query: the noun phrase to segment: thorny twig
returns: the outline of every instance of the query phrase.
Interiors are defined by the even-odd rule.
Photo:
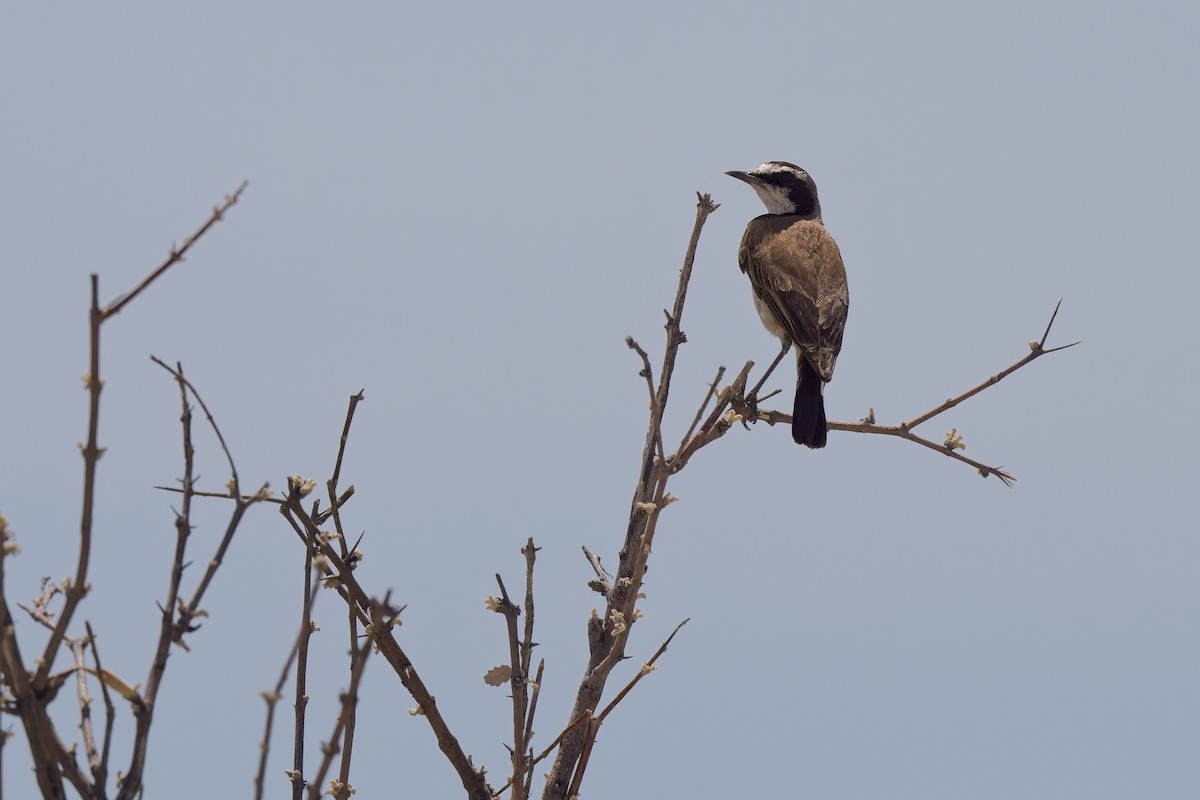
[[[350,677],[348,688],[338,696],[341,710],[336,719],[334,728],[328,740],[322,743],[322,760],[309,787],[309,800],[318,800],[327,794],[338,800],[347,800],[354,792],[349,776],[353,753],[353,745],[356,728],[356,715],[360,684],[366,663],[373,649],[369,641],[360,643],[356,620],[352,614],[350,628],[353,641],[349,654],[349,669]],[[330,788],[323,793],[322,789],[334,758],[340,752],[342,756],[339,765],[339,777],[331,782]],[[389,624],[380,617],[379,624]],[[390,594],[384,601],[385,605],[390,601]]]
[[[166,601],[160,606],[161,619],[159,636],[143,694],[132,698],[136,723],[132,758],[128,771],[130,777],[121,782],[117,800],[131,800],[140,794],[142,776],[157,693],[167,666],[168,652],[172,641],[182,642],[184,633],[190,629],[190,620],[196,609],[184,608],[179,596],[185,563],[187,541],[191,531],[190,515],[194,477],[194,449],[191,438],[191,409],[188,399],[188,386],[183,377],[182,365],[177,365],[174,371],[179,388],[182,408],[181,420],[184,466],[182,503],[175,519],[176,544],[171,567]],[[181,607],[179,625],[175,620],[176,607]]]
[[[706,194],[698,193],[696,218],[680,272],[678,287],[672,312],[666,312],[666,343],[657,387],[651,399],[646,437],[624,542],[615,579],[607,593],[605,615],[591,618],[588,629],[590,657],[578,690],[570,717],[574,721],[565,730],[543,794],[544,800],[564,800],[577,791],[582,772],[577,766],[586,766],[585,748],[591,740],[588,734],[592,719],[612,669],[623,658],[629,629],[636,619],[634,606],[639,596],[659,512],[667,502],[666,483],[671,473],[662,449],[662,424],[669,398],[671,381],[679,348],[687,339],[680,325],[700,235],[707,218],[720,207]],[[626,343],[642,355],[645,351],[630,338]],[[648,357],[643,356],[643,370],[648,372]]]
[[[545,660],[539,662],[536,680],[530,680],[529,675],[533,649],[534,611],[533,578],[537,549],[531,536],[521,550],[526,560],[525,621],[522,635],[518,635],[517,619],[521,611],[508,594],[502,578],[498,573],[495,577],[501,594],[501,599],[489,598],[489,607],[505,617],[510,656],[509,676],[513,721],[513,744],[509,748],[513,771],[508,783],[500,791],[512,786],[511,800],[523,800],[529,796],[532,754],[530,743],[534,732],[533,725]]]
[[[96,467],[104,451],[98,445],[99,403],[103,382],[100,376],[100,336],[102,324],[120,312],[152,283],[174,265],[184,260],[185,255],[198,240],[223,218],[225,213],[237,203],[248,184],[244,182],[231,194],[226,196],[223,203],[215,207],[206,222],[178,248],[172,247],[166,260],[131,291],[121,296],[106,306],[100,307],[98,275],[91,275],[90,346],[89,371],[85,379],[89,394],[89,413],[87,441],[82,450],[85,466],[80,546],[75,578],[67,591],[58,624],[46,644],[34,682],[39,688],[44,686],[75,609],[86,593],[87,577],[91,549]],[[140,776],[129,775],[135,784],[140,781]]]
[[[306,512],[301,501],[315,482],[289,478],[289,490],[280,510],[299,537],[310,549],[310,555],[323,557],[327,574],[325,585],[336,589],[361,624],[367,626],[372,641],[418,704],[414,713],[425,717],[437,739],[439,746],[457,773],[470,800],[492,800],[494,793],[485,778],[485,770],[474,766],[451,732],[434,699],[392,631],[392,625],[399,612],[390,608],[388,601],[375,601],[368,596],[352,573],[360,555],[353,550],[345,557],[321,535],[318,526],[332,512]],[[341,507],[351,494],[348,490],[334,504],[335,509]],[[356,403],[353,399],[343,434],[348,434],[349,421]],[[381,617],[388,623],[381,626],[372,622]],[[300,772],[295,772],[296,780],[301,778]]]
[[[1062,302],[1059,300],[1041,338],[1029,342],[1030,352],[1024,357],[961,394],[951,398],[909,421],[893,425],[876,425],[871,417],[855,423],[834,421],[828,423],[829,430],[839,430],[861,433],[897,436],[941,453],[976,469],[983,478],[994,475],[1008,487],[1015,483],[1015,477],[1001,467],[993,467],[966,457],[957,451],[963,447],[960,437],[955,429],[941,443],[916,435],[913,429],[994,385],[1018,370],[1042,356],[1077,346],[1078,341],[1056,347],[1046,348],[1045,344]],[[773,424],[780,422],[790,424],[791,416],[773,411],[756,411],[750,418]]]
[[[255,787],[255,800],[263,800],[265,786],[265,778],[270,749],[270,745],[276,706],[282,696],[282,692],[298,655],[300,641],[304,634],[302,627],[294,641],[273,689],[259,692],[267,706],[267,711],[263,737],[260,743],[260,755],[254,783]],[[315,603],[320,587],[319,582],[315,582],[310,586],[309,611]]]
[[[292,785],[292,800],[302,800],[305,784],[303,776],[306,723],[306,709],[309,698],[307,691],[307,672],[308,650],[312,632],[312,574],[314,554],[320,542],[319,532],[314,525],[307,529],[307,540],[304,554],[303,573],[302,620],[299,634],[296,664],[294,715],[293,766],[289,775]],[[294,486],[289,478],[289,497],[299,495],[299,487]],[[286,511],[286,505],[280,511]]]
[[[379,650],[418,704],[418,713],[426,719],[434,732],[440,747],[456,771],[470,800],[491,800],[493,794],[484,777],[483,771],[475,768],[451,732],[434,699],[405,652],[400,646],[389,625],[381,629],[373,627],[371,635]],[[372,610],[377,602],[371,600],[353,575],[351,567],[330,545],[317,539],[320,554],[329,562],[331,577],[325,580],[345,589],[343,597],[363,624],[369,624]],[[317,529],[314,520],[301,506],[299,493],[292,491],[281,510],[299,533],[308,532],[311,538]],[[384,608],[388,618],[393,615]]]
[[[174,265],[182,261],[189,250],[237,202],[246,187],[244,183],[215,208],[201,227],[178,247],[172,246],[166,260],[129,292],[102,306],[99,300],[99,275],[90,275],[89,366],[84,381],[89,397],[86,442],[81,446],[84,468],[79,546],[74,577],[64,582],[64,602],[31,677],[26,673],[3,588],[2,562],[0,572],[0,665],[17,701],[17,713],[25,730],[41,795],[47,798],[64,797],[63,779],[69,781],[82,797],[104,796],[108,745],[107,734],[102,753],[94,753],[100,763],[91,781],[81,772],[73,756],[60,741],[45,707],[53,698],[51,674],[79,604],[89,591],[88,574],[92,549],[97,466],[104,451],[98,444],[100,397],[103,386],[100,370],[101,330],[104,323],[117,314]],[[147,705],[144,698],[152,698],[161,672],[156,658],[144,696],[135,695],[136,730],[130,767],[120,786],[118,798],[131,798],[140,791],[145,744],[152,705]],[[88,634],[94,651],[94,636]]]
[[[603,710],[600,714],[596,715],[589,721],[584,749],[572,781],[572,791],[568,796],[576,796],[587,765],[587,758],[590,754],[600,727],[608,716],[632,690],[639,681],[655,669],[655,663],[661,655],[665,653],[670,643],[678,632],[690,619],[683,619],[651,657]]]
[[[495,604],[495,611],[505,617],[510,654],[510,664],[509,679],[511,690],[513,725],[513,745],[511,749],[512,771],[512,797],[517,800],[524,797],[526,772],[524,762],[526,744],[524,739],[525,721],[528,703],[527,693],[528,687],[525,674],[522,670],[521,643],[518,632],[517,619],[521,610],[511,601],[501,577],[497,572],[495,576],[502,597]]]
[[[111,741],[115,720],[115,707],[107,683],[101,679],[99,683],[104,704],[106,716],[104,736],[98,765],[93,769],[94,787],[105,787],[107,783],[107,778]],[[85,627],[88,642],[92,651],[94,667],[96,675],[103,675],[104,671],[98,651],[97,638],[90,623],[85,620]]]
[[[256,494],[244,497],[240,492],[238,476],[234,460],[215,418],[194,385],[184,376],[181,365],[172,368],[156,356],[151,356],[151,360],[170,373],[202,409],[219,443],[228,463],[231,475],[227,485],[229,492],[227,496],[234,500],[234,507],[221,540],[214,555],[208,562],[206,570],[188,602],[179,604],[179,618],[176,623],[173,641],[184,649],[189,649],[182,635],[193,630],[192,621],[197,615],[201,615],[200,604],[218,569],[222,566],[226,554],[245,514],[252,505],[270,500],[268,483],[263,485]],[[184,493],[186,498],[192,498],[200,495],[190,480],[179,491]],[[190,422],[190,408],[187,415]]]

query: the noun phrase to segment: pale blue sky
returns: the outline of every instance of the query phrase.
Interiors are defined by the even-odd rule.
[[[535,742],[545,746],[563,725],[585,658],[584,623],[595,604],[581,544],[616,560],[644,431],[645,387],[622,337],[634,334],[656,359],[699,189],[722,203],[700,241],[668,431],[681,434],[716,367],[774,356],[736,265],[737,240],[759,201],[724,172],[782,158],[810,170],[850,274],[851,312],[837,375],[825,394],[831,419],[908,419],[1021,357],[1063,297],[1053,343],[1085,343],[1039,362],[923,429],[936,439],[953,425],[966,436],[967,455],[1014,471],[1015,489],[899,440],[834,432],[822,453],[794,447],[785,427],[734,432],[675,479],[630,653],[639,664],[684,616],[692,619],[654,673],[602,729],[585,797],[1058,798],[1196,797],[1200,740],[1200,546],[1196,533],[1195,335],[1198,11],[1185,3],[666,4],[620,7],[215,2],[199,6],[141,3],[9,7],[0,26],[3,192],[0,196],[0,504],[25,551],[7,573],[13,601],[32,598],[39,576],[73,572],[85,413],[87,273],[99,271],[105,299],[127,290],[244,178],[245,200],[183,265],[106,326],[95,590],[81,613],[98,628],[106,664],[132,681],[144,680],[173,541],[171,498],[151,489],[180,475],[177,390],[148,355],[182,361],[220,421],[247,484],[329,473],[348,395],[365,388],[343,478],[358,487],[346,524],[366,533],[363,584],[409,604],[401,637],[465,747],[503,783],[509,701],[480,676],[506,657],[502,620],[483,609],[497,570],[519,583],[524,538],[540,543],[538,639],[547,667]],[[258,692],[272,684],[297,624],[301,552],[279,516],[265,508],[248,519],[206,604],[211,617],[171,661],[151,740],[148,797],[250,796],[263,713]],[[368,667],[353,781],[362,797],[457,797],[459,783],[382,659]],[[341,613],[326,596],[313,670],[310,741],[327,736],[343,676]],[[5,795],[33,794],[21,736],[5,748]],[[201,503],[193,554],[203,564],[219,536],[225,507]],[[273,797],[285,797],[290,707],[284,704],[269,779]],[[214,442],[201,439],[201,474],[212,489],[227,480]]]

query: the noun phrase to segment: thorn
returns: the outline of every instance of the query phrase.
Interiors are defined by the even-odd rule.
[[[1050,331],[1052,326],[1053,325],[1062,302],[1062,297],[1056,304],[1056,306],[1050,320],[1047,325],[1044,333],[1039,344],[1039,347],[1043,347]]]

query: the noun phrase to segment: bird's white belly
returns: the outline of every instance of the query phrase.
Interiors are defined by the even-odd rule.
[[[755,292],[753,295],[756,309],[765,328],[773,335],[781,339],[789,338],[787,331],[779,325],[770,307],[761,300]]]

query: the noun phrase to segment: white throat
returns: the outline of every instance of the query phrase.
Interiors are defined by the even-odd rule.
[[[778,215],[796,213],[796,207],[790,199],[786,191],[780,187],[770,184],[753,183],[752,187],[765,206],[769,214]]]

